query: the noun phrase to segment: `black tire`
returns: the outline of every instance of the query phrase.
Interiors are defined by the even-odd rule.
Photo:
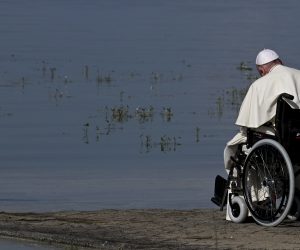
[[[257,223],[264,226],[276,226],[284,220],[288,214],[293,202],[295,189],[293,166],[289,157],[285,149],[276,141],[269,139],[265,139],[258,142],[253,146],[246,159],[243,172],[243,186],[245,201],[252,216]]]

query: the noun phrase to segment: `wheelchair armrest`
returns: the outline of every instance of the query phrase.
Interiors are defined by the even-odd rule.
[[[247,143],[246,141],[247,148],[251,148],[254,144],[260,140],[265,139],[272,139],[278,141],[278,139],[276,135],[272,135],[256,131],[252,129],[248,128],[247,131]]]

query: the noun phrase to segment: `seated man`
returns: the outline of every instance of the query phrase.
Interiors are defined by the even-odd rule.
[[[284,92],[294,96],[293,102],[291,104],[300,106],[300,72],[299,70],[284,66],[278,55],[275,51],[269,49],[265,49],[258,53],[256,60],[256,66],[261,78],[252,83],[241,105],[238,117],[236,121],[236,125],[240,126],[240,132],[231,140],[227,144],[224,151],[224,162],[226,170],[228,173],[233,163],[230,156],[235,156],[239,145],[246,142],[246,128],[251,128],[265,133],[274,134],[274,119],[276,111],[277,97]]]

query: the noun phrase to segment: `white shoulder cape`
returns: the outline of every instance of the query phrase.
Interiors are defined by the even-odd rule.
[[[287,93],[294,96],[293,102],[295,102],[299,108],[300,106],[300,71],[295,69],[280,65],[278,65],[273,68],[271,72],[257,80],[251,85],[244,99],[240,109],[238,117],[236,121],[236,125],[253,128],[257,128],[265,123],[269,121],[275,116],[276,110],[276,102],[279,95],[283,93]]]

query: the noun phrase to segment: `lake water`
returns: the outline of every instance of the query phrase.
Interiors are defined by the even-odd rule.
[[[237,129],[234,124],[240,102],[247,87],[257,76],[254,63],[256,55],[263,48],[276,49],[286,64],[299,68],[300,23],[295,21],[298,17],[299,1],[289,0],[284,2],[277,0],[230,1],[163,0],[114,0],[34,1],[9,0],[0,2],[0,101],[0,209],[4,211],[30,211],[93,210],[107,208],[167,208],[186,209],[215,207],[210,201],[215,174],[225,175],[223,164],[223,149],[225,144],[235,133]],[[254,70],[241,70],[237,68],[243,63]]]
[[[222,158],[224,145],[238,129],[233,125],[245,89],[257,75],[255,71],[242,71],[237,69],[242,61],[254,69],[254,58],[260,49],[267,47],[277,49],[285,62],[295,67],[299,66],[297,45],[300,38],[298,24],[294,23],[297,13],[298,2],[262,1],[243,2],[237,1],[75,1],[12,1],[2,1],[0,12],[1,47],[0,56],[1,101],[0,112],[0,157],[1,161],[0,178],[0,206],[3,211],[91,210],[105,208],[128,208],[155,207],[184,209],[213,206],[210,202],[214,175],[224,173]]]
[[[60,248],[53,246],[47,246],[49,245],[39,243],[39,244],[32,242],[20,240],[16,241],[16,240],[5,239],[1,239],[0,244],[1,249],[10,250],[21,250],[19,249],[26,250],[52,250],[63,249],[62,247]]]

